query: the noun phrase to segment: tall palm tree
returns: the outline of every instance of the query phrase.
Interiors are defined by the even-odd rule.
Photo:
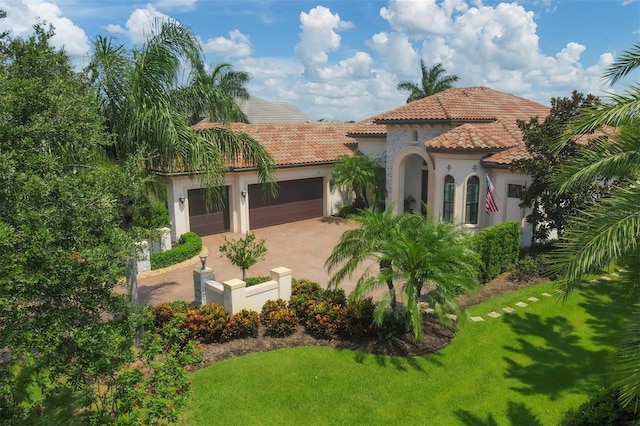
[[[420,60],[422,81],[418,84],[408,81],[401,81],[397,86],[397,90],[409,91],[410,95],[407,99],[407,103],[430,96],[436,93],[452,88],[454,83],[460,79],[457,75],[447,75],[446,71],[441,63],[435,63],[431,68],[427,69],[423,59]]]
[[[391,259],[386,258],[382,250],[384,245],[395,238],[401,231],[398,227],[400,217],[395,214],[392,208],[388,208],[381,212],[373,212],[367,208],[351,218],[358,223],[359,227],[345,231],[324,264],[328,271],[336,269],[328,284],[329,287],[337,286],[346,278],[352,276],[356,268],[368,260],[375,260],[378,264],[381,271],[391,268]],[[386,281],[388,289],[387,298],[391,309],[396,309],[396,295],[393,280],[390,276]],[[366,279],[367,273],[361,275],[360,280]]]
[[[255,167],[261,182],[273,183],[275,170],[274,160],[261,144],[244,133],[235,132],[223,126],[214,129],[197,131],[190,128],[192,114],[202,112],[223,122],[235,118],[233,99],[214,83],[227,84],[222,66],[214,77],[206,75],[201,48],[195,35],[188,29],[174,21],[159,22],[150,30],[142,47],[128,50],[110,38],[98,37],[94,43],[94,49],[88,72],[97,90],[108,129],[114,136],[114,143],[108,147],[108,158],[119,163],[133,155],[142,155],[146,170],[161,170],[167,172],[186,172],[200,177],[203,185],[214,193],[216,188],[223,184],[225,169],[228,164],[242,160],[245,164]],[[180,80],[185,69],[189,74],[185,84]]]
[[[584,151],[557,179],[560,191],[583,184],[590,184],[613,178],[615,183],[610,194],[571,220],[561,242],[555,265],[563,274],[562,285],[566,298],[583,279],[586,274],[598,272],[615,261],[626,270],[620,277],[621,284],[628,287],[632,302],[637,306],[640,300],[640,208],[640,116],[640,86],[633,84],[623,94],[613,95],[605,102],[593,105],[570,129],[573,135],[596,134],[604,130],[608,136],[601,136],[594,143],[592,149]],[[630,326],[622,348],[617,366],[618,384],[621,388],[623,401],[640,405],[640,306],[637,312],[630,320]],[[636,44],[613,63],[604,76],[613,84],[640,66],[640,44]],[[606,132],[613,127],[616,132]]]

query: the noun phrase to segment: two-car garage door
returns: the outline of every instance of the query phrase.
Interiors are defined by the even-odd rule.
[[[323,216],[323,177],[278,182],[278,192],[276,197],[265,200],[261,191],[259,184],[249,185],[248,191],[249,203],[249,228],[254,229]],[[225,200],[224,207],[207,211],[203,189],[188,190],[190,230],[202,236],[230,231],[229,187],[224,187],[223,196]]]
[[[249,227],[254,229],[323,216],[323,177],[284,181],[278,182],[278,192],[276,197],[265,200],[258,184],[249,186],[248,190],[249,202]]]

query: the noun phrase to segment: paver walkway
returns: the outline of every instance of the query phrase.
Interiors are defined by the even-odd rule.
[[[266,258],[255,265],[247,271],[247,276],[269,276],[270,269],[283,266],[292,270],[292,277],[299,279],[305,278],[318,283],[325,287],[331,275],[326,271],[324,264],[331,251],[346,230],[354,228],[357,224],[337,218],[329,217],[302,221],[253,230],[258,240],[264,238],[267,249]],[[193,278],[193,270],[200,267],[199,260],[196,263],[156,275],[138,277],[139,302],[152,305],[175,300],[183,300],[189,302],[194,301]],[[216,275],[216,281],[222,282],[234,278],[241,278],[241,270],[219,254],[219,247],[226,239],[237,239],[244,235],[235,233],[225,233],[203,237],[203,244],[208,250],[207,266],[213,268]],[[375,262],[371,261],[356,270],[352,278],[344,281],[341,285],[348,295],[354,289],[356,281],[367,268],[377,268]]]

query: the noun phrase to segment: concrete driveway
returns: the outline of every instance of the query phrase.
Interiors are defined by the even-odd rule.
[[[297,279],[308,279],[326,287],[330,275],[323,266],[333,248],[339,240],[343,232],[354,227],[353,223],[338,218],[328,217],[307,220],[259,229],[252,231],[258,239],[264,239],[267,250],[265,260],[259,262],[247,271],[247,276],[269,276],[270,269],[283,266],[292,270],[292,276]],[[190,302],[194,301],[193,278],[193,270],[201,267],[199,262],[158,274],[138,277],[139,293],[139,301],[153,306],[165,302],[179,300]],[[203,237],[203,244],[208,250],[207,266],[213,268],[216,275],[216,281],[222,282],[234,278],[242,278],[241,270],[219,254],[219,247],[225,239],[239,239],[243,234],[225,233]],[[371,261],[359,268],[350,280],[345,280],[340,286],[349,294],[353,289],[357,280],[367,268],[377,268],[375,262]]]

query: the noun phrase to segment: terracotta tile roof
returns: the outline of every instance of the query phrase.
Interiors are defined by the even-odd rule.
[[[272,155],[278,166],[314,164],[338,161],[344,155],[351,154],[356,147],[356,140],[346,135],[355,123],[314,123],[262,123],[256,124],[234,123],[228,125],[232,130],[244,132],[260,142]],[[192,127],[197,130],[223,126],[216,123],[201,123]],[[237,164],[233,168],[243,168],[247,165]]]
[[[376,117],[371,117],[353,124],[352,125],[352,129],[347,133],[351,136],[385,136],[387,132],[385,124],[380,124],[375,122]]]
[[[518,119],[526,120],[537,115],[542,120],[549,114],[549,107],[526,99],[485,87],[471,87],[467,88],[453,88],[407,104],[377,116],[375,122],[384,123],[420,121],[448,121],[452,120],[469,121],[477,120],[481,121],[504,120],[514,121]]]
[[[523,144],[499,152],[491,155],[483,159],[482,162],[483,166],[488,167],[504,167],[508,166],[512,164],[517,160],[523,159],[530,158],[530,155]]]
[[[513,129],[509,129],[505,124],[499,121],[488,123],[468,123],[458,126],[453,129],[426,142],[425,147],[433,149],[454,149],[458,150],[475,149],[502,149],[518,145],[522,143],[522,137],[519,131],[514,134]]]

